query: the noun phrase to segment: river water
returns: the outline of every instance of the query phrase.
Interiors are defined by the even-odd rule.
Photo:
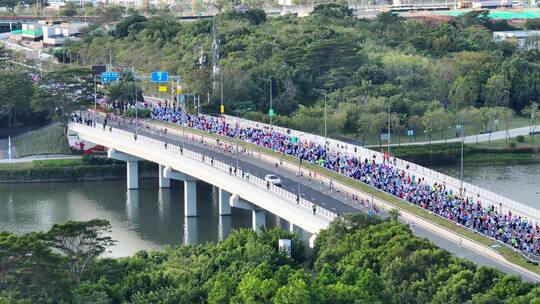
[[[112,237],[119,242],[108,253],[112,256],[122,256],[131,255],[141,249],[159,249],[167,245],[195,244],[210,241],[216,241],[226,236],[232,228],[251,228],[251,212],[233,208],[231,216],[218,217],[217,190],[205,183],[199,182],[197,186],[197,200],[199,216],[186,219],[183,214],[183,190],[179,183],[173,182],[172,189],[158,189],[157,179],[145,179],[140,181],[141,189],[127,191],[125,181],[74,182],[15,184],[0,184],[0,231],[10,231],[21,234],[26,232],[47,230],[55,223],[63,223],[70,220],[88,220],[97,218],[110,220],[112,227]],[[465,167],[464,174],[465,180],[533,207],[540,208],[540,164],[528,165]],[[284,226],[286,223],[267,213],[266,227]],[[445,167],[436,169],[459,178],[459,167]]]
[[[11,231],[19,234],[35,231],[44,231],[50,229],[53,224],[73,220],[108,219],[112,226],[111,236],[119,242],[112,247],[109,255],[114,256],[130,255],[141,249],[159,249],[166,245],[194,244],[218,240],[229,233],[232,228],[251,228],[251,211],[232,208],[232,216],[218,217],[217,190],[208,184],[199,182],[197,186],[197,204],[199,216],[186,219],[183,214],[183,190],[179,183],[173,183],[172,189],[158,189],[157,180],[147,179],[140,181],[141,190],[126,190],[125,181],[73,182],[17,184],[0,184],[0,231]],[[267,227],[275,227],[278,219],[267,212]],[[280,225],[285,225],[286,221],[281,221]]]
[[[517,165],[496,165],[490,166],[486,165],[478,166],[468,166],[464,167],[464,181],[468,182],[504,196],[532,207],[540,209],[540,163],[535,164]],[[460,166],[450,167],[432,168],[436,170],[460,179]]]

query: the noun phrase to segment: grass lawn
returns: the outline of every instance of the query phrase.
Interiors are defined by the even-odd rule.
[[[540,149],[540,135],[536,134],[535,136],[529,135],[524,136],[524,142],[518,142],[516,137],[511,138],[507,140],[504,139],[496,140],[489,142],[484,142],[473,144],[466,144],[474,148],[495,149],[503,149],[510,148],[510,143],[515,143],[517,148],[535,148]]]
[[[514,115],[509,122],[509,129],[519,128],[529,126],[530,122],[529,119],[520,115]],[[455,138],[456,133],[454,127],[448,129],[446,133],[442,132],[433,132],[431,139],[432,141],[437,140]],[[399,135],[392,133],[392,143],[396,144],[399,142],[404,143],[408,143],[409,139],[407,136],[407,130],[405,130]],[[415,130],[415,136],[412,138],[412,142],[420,142],[429,141],[429,134],[425,133],[421,130]],[[379,145],[379,140],[377,136],[367,136],[365,145]],[[344,134],[343,138],[348,140],[357,141],[362,140],[361,136],[354,134]],[[465,135],[467,136],[476,134],[476,130],[468,128],[465,128]],[[504,122],[500,122],[497,131],[504,131],[505,127]],[[384,140],[381,145],[384,147],[386,143]]]
[[[30,162],[12,163],[0,163],[0,171],[11,170],[19,170],[37,168],[45,168],[62,167],[66,167],[79,166],[84,165],[82,158],[75,158],[73,159],[62,159],[40,160],[35,160]]]
[[[23,134],[12,139],[14,144],[17,157],[23,157],[32,155],[55,154],[69,154],[71,153],[67,139],[65,137],[61,128],[58,124],[52,124],[43,128]]]
[[[479,233],[467,229],[417,206],[403,201],[378,189],[372,187],[332,171],[323,168],[319,166],[303,163],[303,167],[335,180],[369,194],[386,202],[398,209],[405,210],[466,237],[488,246],[496,244],[495,241]],[[259,146],[234,139],[228,137],[220,136],[196,129],[185,128],[190,132],[208,137],[215,138],[232,143],[237,143],[241,146],[269,155],[283,159],[293,164],[298,164],[298,160],[294,157],[273,151]],[[501,247],[496,249],[498,252],[508,260],[540,275],[540,266],[527,263],[527,260],[507,247]],[[176,124],[155,120],[151,120],[153,123],[171,128],[182,129],[182,127]]]

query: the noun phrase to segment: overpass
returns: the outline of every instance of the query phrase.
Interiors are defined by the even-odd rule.
[[[223,152],[224,138],[219,146],[215,137],[188,129],[183,132],[177,129],[169,128],[167,134],[160,134],[157,125],[151,124],[142,130],[135,131],[132,126],[124,124],[116,125],[110,131],[101,127],[90,127],[72,123],[69,126],[71,132],[77,133],[80,138],[109,147],[109,156],[127,162],[128,173],[127,188],[138,188],[136,163],[143,159],[158,163],[160,168],[160,187],[170,187],[170,179],[178,179],[184,183],[184,216],[197,216],[194,200],[196,181],[202,180],[219,188],[219,217],[229,215],[231,207],[251,210],[254,230],[264,226],[264,212],[268,211],[288,221],[291,227],[297,226],[311,233],[311,246],[319,230],[327,227],[330,222],[340,214],[355,212],[368,212],[365,207],[353,203],[349,195],[354,194],[361,198],[366,199],[381,209],[383,215],[395,207],[368,194],[334,181],[335,188],[340,192],[330,192],[326,189],[330,181],[327,177],[319,175],[310,179],[297,179],[298,165],[285,161],[277,169],[273,165],[281,160],[271,155],[247,149],[238,155]],[[400,209],[402,221],[415,223],[414,234],[426,237],[436,244],[459,256],[468,258],[479,264],[493,266],[505,272],[521,275],[525,280],[540,281],[540,276],[506,260],[494,249],[458,234],[426,219],[421,218],[406,210]],[[283,188],[271,186],[268,190],[262,176],[278,171],[283,180]],[[302,186],[300,203],[297,203],[296,189],[298,180]],[[302,167],[302,171],[307,177],[308,171]],[[239,169],[234,173],[235,161]],[[251,172],[250,176],[246,178],[246,172]],[[316,204],[316,214],[312,213]]]

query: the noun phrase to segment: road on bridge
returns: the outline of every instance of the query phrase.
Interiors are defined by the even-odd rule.
[[[506,273],[519,275],[525,280],[533,282],[538,282],[536,278],[515,268],[512,268],[490,257],[478,253],[462,246],[440,235],[417,226],[413,228],[413,233],[420,237],[425,237],[436,245],[445,249],[457,256],[469,259],[477,264],[494,267]],[[326,209],[339,214],[365,212],[365,210],[358,206],[352,206],[352,202],[342,195],[335,192],[330,192],[326,186],[322,186],[317,182],[310,182],[304,177],[301,181],[301,189],[302,197]],[[259,153],[254,152],[255,157],[240,154],[239,159],[239,168],[247,171],[251,174],[260,178],[264,178],[267,174],[276,174],[281,177],[283,184],[283,188],[293,193],[297,193],[297,176],[296,172],[281,167],[275,168],[275,164],[260,160],[257,155]],[[228,164],[234,169],[236,162],[236,158],[227,153],[222,150],[215,150],[193,141],[189,139],[183,140],[181,135],[171,131],[171,127],[167,133],[158,135],[147,130],[137,130],[139,134],[150,137],[179,146],[184,145],[186,149],[194,151]],[[110,122],[114,127],[131,132],[135,132],[134,128],[127,124],[118,125]],[[378,214],[384,218],[388,217],[387,212],[382,211]],[[164,127],[160,125],[155,125],[158,130]]]

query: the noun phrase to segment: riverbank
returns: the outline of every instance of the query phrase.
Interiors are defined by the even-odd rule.
[[[497,142],[490,145],[486,144],[480,145],[466,144],[464,147],[464,163],[470,166],[489,165],[502,164],[506,165],[513,164],[523,164],[540,163],[540,148],[533,145],[527,145],[509,144],[501,147]],[[459,164],[461,157],[461,143],[449,143],[447,144],[436,144],[421,146],[413,146],[391,147],[391,153],[395,156],[402,159],[425,166],[449,166]],[[382,152],[387,152],[387,147],[374,149]]]
[[[42,182],[81,181],[124,179],[126,178],[126,166],[124,162],[108,159],[104,157],[84,156],[82,158],[68,159],[36,160],[30,162],[18,163],[4,163],[0,164],[0,183]],[[141,178],[150,177],[157,177],[157,165],[149,162],[141,162],[139,170]]]

